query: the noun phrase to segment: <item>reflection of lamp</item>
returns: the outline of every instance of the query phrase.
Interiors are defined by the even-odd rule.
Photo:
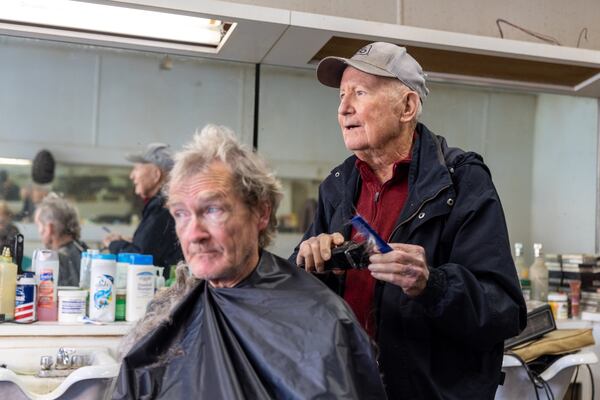
[[[221,21],[178,14],[145,10],[125,7],[68,0],[1,0],[0,5],[0,19],[7,22],[26,25],[104,35],[126,39],[146,39],[154,41],[177,43],[205,46],[212,48],[218,47],[224,35],[224,28],[231,24],[224,25]]]
[[[5,165],[31,165],[31,160],[25,159],[12,158],[8,158],[0,157],[0,164]]]

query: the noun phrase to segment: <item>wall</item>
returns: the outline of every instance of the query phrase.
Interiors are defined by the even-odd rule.
[[[314,71],[308,70],[263,66],[261,70],[259,122],[259,135],[258,148],[263,155],[268,158],[281,176],[292,178],[317,179],[321,180],[328,175],[330,170],[350,154],[345,148],[337,119],[338,91],[319,84]]]
[[[166,142],[177,148],[189,140],[195,130],[209,122],[228,125],[241,135],[246,143],[252,143],[254,100],[254,65],[248,64],[211,61],[195,58],[173,57],[173,69],[167,70],[159,68],[163,55],[158,54],[122,51],[0,36],[0,136],[4,156],[32,158],[40,148],[50,149],[58,161],[98,164],[127,164],[123,157],[126,151],[137,150],[140,146],[153,141]]]
[[[595,248],[596,167],[598,108],[596,99],[587,99],[553,95],[539,95],[536,113],[535,136],[533,152],[531,219],[532,239],[542,243],[546,252],[582,252],[593,253]]]

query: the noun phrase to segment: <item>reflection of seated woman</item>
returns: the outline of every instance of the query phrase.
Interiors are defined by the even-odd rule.
[[[87,249],[85,243],[79,241],[80,235],[80,229],[78,213],[74,206],[61,197],[53,193],[49,193],[37,207],[35,213],[35,219],[42,242],[47,248],[58,251],[59,259],[59,286],[78,286],[79,282],[81,253]]]
[[[6,246],[12,249],[13,242],[14,238],[19,232],[18,228],[12,223],[12,217],[13,215],[7,203],[3,201],[0,201],[0,251]]]

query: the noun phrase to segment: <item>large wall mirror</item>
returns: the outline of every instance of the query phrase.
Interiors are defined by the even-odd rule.
[[[140,208],[128,179],[129,167],[123,155],[149,142],[164,141],[177,149],[188,140],[196,129],[210,122],[231,126],[249,145],[254,141],[256,65],[64,43],[0,36],[0,123],[1,157],[29,160],[41,149],[50,149],[59,163],[53,189],[63,193],[77,204],[84,222],[84,237],[93,245],[104,235],[101,226],[111,224],[127,233],[133,231]],[[542,242],[547,252],[595,252],[596,212],[598,109],[597,99],[431,83],[431,93],[425,104],[422,120],[433,131],[446,137],[450,144],[481,153],[491,170],[504,206],[512,242],[521,241],[529,250],[534,242]],[[336,90],[319,86],[312,70],[260,65],[257,144],[259,151],[267,157],[283,182],[285,197],[280,210],[281,231],[272,249],[286,258],[299,239],[317,194],[318,185],[331,169],[350,154],[344,148],[336,118],[338,95]],[[0,169],[16,187],[23,188],[30,184],[30,166],[5,163]],[[37,231],[28,224],[22,224],[29,250],[37,245]],[[6,198],[16,213],[21,206],[20,190],[11,189],[13,194]]]

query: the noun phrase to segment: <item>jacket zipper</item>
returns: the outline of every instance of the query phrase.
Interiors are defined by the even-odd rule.
[[[392,238],[399,228],[406,223],[415,217],[419,212],[425,205],[426,204],[437,197],[441,192],[449,188],[452,185],[447,185],[443,187],[437,192],[432,196],[424,200],[419,207],[419,208],[406,219],[402,221],[394,228],[387,241],[389,242],[393,239]]]

